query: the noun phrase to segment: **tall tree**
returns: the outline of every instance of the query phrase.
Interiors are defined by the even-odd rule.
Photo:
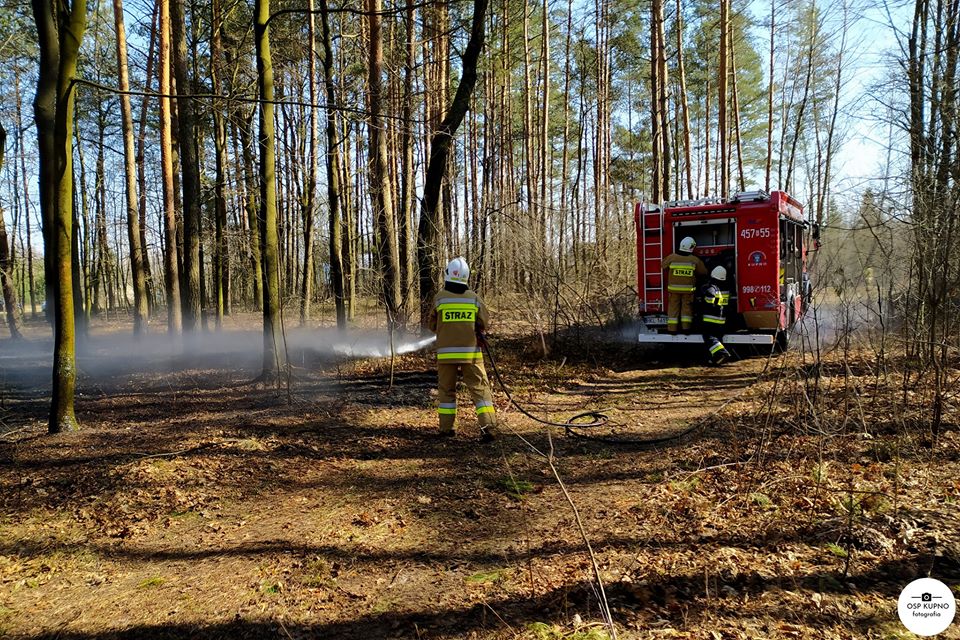
[[[717,160],[720,165],[720,196],[724,199],[729,198],[729,187],[728,120],[727,107],[728,101],[727,92],[729,73],[729,49],[730,37],[729,0],[720,0],[720,36],[718,86],[718,129],[719,147]]]
[[[29,192],[29,175],[27,169],[27,155],[24,142],[24,131],[22,113],[20,83],[20,75],[21,71],[17,65],[14,70],[14,84],[16,123],[17,129],[16,144],[19,154],[23,195],[23,216],[26,235],[26,277],[31,308],[31,317],[37,317],[37,300],[34,269],[34,251],[32,241],[32,235],[31,204]]]
[[[7,234],[2,207],[0,207],[0,285],[8,327],[12,339],[22,339],[19,325],[19,304],[13,282],[13,266],[10,254]],[[5,154],[7,133],[2,124],[0,124],[0,169],[3,168]]]
[[[160,139],[165,251],[164,256],[164,267],[168,328],[168,332],[172,335],[179,334],[182,329],[182,317],[178,252],[176,209],[176,191],[174,169],[172,102],[170,98],[172,81],[171,65],[170,8],[170,0],[158,0],[160,7],[159,13],[160,41],[159,87],[160,91]]]
[[[340,186],[340,138],[337,125],[337,104],[333,70],[334,64],[327,4],[327,0],[320,0],[321,34],[323,45],[323,65],[326,107],[326,143],[327,147],[326,160],[327,195],[329,211],[328,225],[329,229],[330,275],[334,297],[336,318],[338,329],[342,330],[346,328],[347,317],[345,301],[344,260],[344,235],[342,231],[343,224],[340,212],[341,201]]]
[[[214,104],[213,109],[215,156],[214,213],[215,229],[214,256],[215,324],[218,331],[222,326],[223,316],[230,312],[230,273],[229,248],[224,234],[227,223],[226,174],[228,162],[227,155],[227,126],[221,104]],[[221,71],[223,64],[222,38],[223,22],[219,0],[211,0],[210,69],[211,82],[214,94],[220,95],[222,91]]]
[[[669,142],[670,130],[668,118],[668,80],[666,74],[666,55],[663,0],[654,0],[651,4],[651,125],[653,176],[652,198],[654,202],[660,202],[670,197],[670,159]]]
[[[126,185],[127,224],[131,272],[134,294],[134,335],[140,336],[146,329],[149,314],[147,297],[144,250],[141,244],[141,235],[139,219],[133,124],[130,100],[126,41],[122,0],[113,0],[119,80],[121,113],[124,145],[124,164]]]
[[[765,190],[769,193],[771,189],[771,174],[773,150],[774,104],[774,74],[776,22],[776,0],[771,0],[770,27],[770,41],[768,65],[769,70],[768,89],[767,95],[768,103],[767,134],[766,156],[765,167]]]
[[[141,103],[138,126],[136,164],[139,196],[138,207],[139,215],[140,245],[142,249],[143,272],[145,278],[149,313],[156,313],[157,299],[156,285],[151,269],[146,232],[148,210],[145,154],[148,110],[154,99],[148,95],[144,95]],[[153,0],[153,12],[151,23],[145,73],[145,93],[150,93],[157,67],[158,24],[160,8],[158,0]]]
[[[54,218],[56,206],[57,181],[56,144],[54,138],[60,51],[60,45],[54,0],[32,0],[33,11],[38,34],[39,64],[34,109],[38,141],[39,169],[38,181],[39,185],[42,233],[44,240],[44,275],[47,320],[53,323],[55,306],[54,301],[56,294],[55,287],[57,283],[54,246]]]
[[[58,18],[59,66],[57,77],[57,97],[54,136],[57,172],[53,242],[52,247],[56,260],[55,335],[52,400],[48,428],[50,433],[76,430],[78,426],[74,412],[74,396],[76,379],[73,280],[73,158],[72,139],[75,96],[74,84],[81,42],[86,25],[86,0],[61,1]]]
[[[304,253],[301,295],[300,323],[305,326],[309,320],[314,278],[314,222],[317,182],[319,125],[316,104],[316,48],[314,0],[308,0],[308,57],[308,81],[310,108],[309,164],[306,188],[302,205]]]
[[[198,142],[194,101],[189,95],[192,85],[188,70],[186,23],[184,0],[171,0],[170,20],[172,40],[171,45],[173,60],[173,67],[178,96],[176,101],[183,212],[183,270],[182,321],[184,331],[196,331],[201,318],[201,282],[200,235],[201,231],[200,194],[200,172],[197,146]]]
[[[689,110],[684,62],[683,42],[684,34],[682,0],[676,0],[677,60],[678,81],[680,90],[680,102],[683,131],[683,147],[686,185],[688,198],[693,200],[694,196],[692,173],[690,123]]]
[[[270,9],[269,0],[254,0],[254,30],[257,66],[259,108],[260,196],[259,221],[261,237],[263,268],[263,374],[264,379],[277,375],[281,364],[285,364],[284,359],[285,354],[280,348],[280,277],[276,169],[274,78],[271,54],[269,29]]]
[[[382,281],[382,295],[391,325],[396,321],[400,300],[399,257],[391,180],[387,164],[387,132],[383,114],[383,90],[382,83],[383,55],[381,25],[382,0],[367,0],[367,13],[369,22],[370,54],[368,83],[369,99],[368,107],[370,122],[369,128],[370,136],[370,178],[369,185],[377,231],[377,253]]]
[[[424,184],[424,196],[418,231],[418,270],[420,289],[421,326],[425,327],[433,294],[436,290],[439,273],[437,254],[438,205],[453,138],[466,113],[477,78],[477,67],[479,56],[483,48],[485,36],[484,26],[488,0],[474,0],[473,17],[469,40],[462,59],[462,73],[454,99],[440,126],[431,139],[430,158]]]
[[[404,307],[409,314],[411,294],[414,284],[414,275],[413,244],[411,238],[415,199],[414,134],[413,105],[414,99],[414,75],[416,62],[415,11],[413,3],[407,3],[405,19],[405,55],[400,122],[401,128],[400,135],[401,175],[399,224],[400,242],[401,287]]]

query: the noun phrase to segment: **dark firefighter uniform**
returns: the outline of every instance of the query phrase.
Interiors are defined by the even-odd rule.
[[[436,344],[438,364],[438,410],[441,435],[452,435],[455,431],[457,407],[456,392],[458,372],[462,372],[464,383],[473,401],[478,421],[485,436],[493,436],[496,428],[496,419],[489,382],[484,367],[482,350],[478,344],[477,334],[485,331],[489,325],[488,310],[479,296],[469,288],[459,292],[450,291],[451,283],[447,282],[444,288],[435,297],[432,311],[429,318],[429,328],[437,334]],[[460,289],[455,283],[452,288]]]
[[[666,271],[667,307],[667,330],[672,333],[676,332],[679,326],[683,331],[688,331],[693,321],[693,303],[696,290],[697,277],[706,277],[707,273],[705,265],[697,256],[682,250],[678,253],[672,253],[665,258],[662,263],[662,269]]]
[[[730,354],[720,340],[724,334],[730,297],[729,292],[721,288],[725,286],[725,271],[723,281],[713,278],[700,288],[701,310],[701,317],[704,340],[709,352],[710,358],[713,363],[719,364],[730,358]],[[717,268],[715,272],[723,268]]]

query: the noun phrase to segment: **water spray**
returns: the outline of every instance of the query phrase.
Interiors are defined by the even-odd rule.
[[[415,352],[423,349],[432,344],[436,341],[436,336],[431,336],[419,340],[402,343],[395,346],[391,353],[390,345],[380,345],[362,344],[360,339],[349,342],[332,345],[332,349],[336,354],[347,357],[358,357],[381,358]]]

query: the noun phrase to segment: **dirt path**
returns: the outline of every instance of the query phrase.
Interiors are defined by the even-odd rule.
[[[479,444],[472,416],[463,411],[463,434],[454,440],[436,440],[431,361],[425,357],[402,357],[394,388],[388,389],[382,363],[336,364],[306,349],[298,354],[292,394],[251,384],[257,361],[243,356],[159,359],[152,371],[104,357],[97,367],[88,364],[78,408],[83,431],[58,438],[42,437],[43,389],[8,384],[7,426],[24,429],[0,445],[0,636],[19,638],[599,638],[602,628],[590,562],[571,511],[545,462],[512,434],[489,447]],[[502,367],[520,402],[552,420],[586,408],[605,408],[614,426],[604,434],[639,438],[670,433],[702,420],[703,428],[668,446],[647,450],[574,439],[554,429],[557,466],[575,502],[595,552],[621,637],[893,637],[892,601],[927,549],[918,543],[898,542],[901,520],[862,530],[854,568],[843,573],[843,519],[832,493],[811,488],[812,442],[799,439],[770,446],[734,425],[756,415],[769,380],[753,385],[766,363],[754,358],[719,369],[662,365],[620,372],[572,365],[522,365],[507,355]],[[498,393],[498,410],[510,429],[546,451],[546,431],[509,408]],[[918,465],[909,480],[948,496],[952,486]],[[883,468],[858,464],[861,481],[888,490]],[[38,364],[25,356],[6,369],[27,381]],[[956,478],[957,458],[939,461]]]

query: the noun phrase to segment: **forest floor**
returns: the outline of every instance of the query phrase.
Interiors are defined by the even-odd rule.
[[[49,387],[49,341],[36,326],[29,348],[0,341],[0,543],[0,636],[20,639],[191,638],[526,638],[548,640],[606,638],[592,561],[572,509],[542,452],[549,451],[589,540],[619,638],[910,638],[895,616],[897,596],[911,579],[927,575],[960,584],[960,406],[949,396],[936,438],[927,426],[928,386],[901,361],[877,367],[872,351],[829,352],[818,366],[796,350],[784,356],[746,358],[718,369],[700,366],[701,354],[671,355],[583,335],[570,335],[543,360],[540,337],[517,334],[495,344],[502,375],[526,408],[555,420],[586,409],[605,409],[613,426],[585,433],[624,440],[662,436],[697,427],[683,438],[654,447],[588,440],[544,428],[513,409],[497,389],[496,407],[509,432],[494,444],[481,445],[466,393],[461,392],[461,433],[454,439],[436,438],[434,361],[427,353],[399,357],[392,388],[387,360],[350,360],[330,354],[331,332],[316,340],[293,336],[291,389],[253,382],[259,372],[256,323],[251,319],[186,347],[136,346],[115,327],[98,327],[81,358],[77,405],[81,431],[53,437],[44,434]],[[943,637],[960,638],[960,620]]]

